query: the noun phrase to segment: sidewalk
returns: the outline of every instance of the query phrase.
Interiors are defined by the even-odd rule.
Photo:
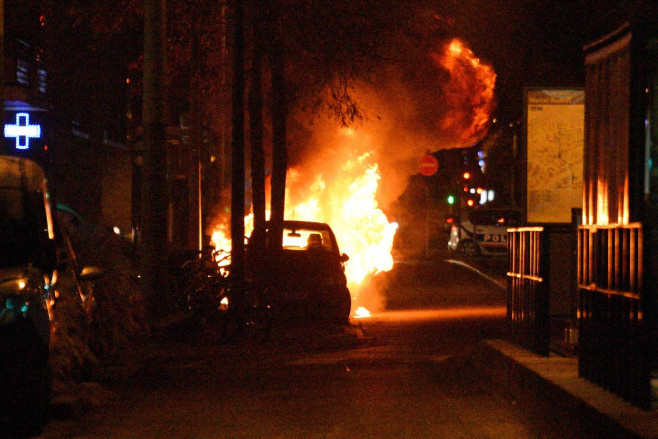
[[[595,438],[615,438],[658,439],[658,411],[647,411],[633,406],[620,398],[585,380],[578,377],[578,366],[576,358],[567,358],[552,354],[548,357],[541,357],[510,342],[502,340],[487,340],[482,342],[479,351],[481,364],[489,379],[492,386],[499,391],[519,400],[519,403],[534,405],[534,409],[546,416],[558,416],[561,422],[567,422],[582,434]]]

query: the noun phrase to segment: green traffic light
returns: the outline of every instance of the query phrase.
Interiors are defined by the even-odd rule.
[[[449,195],[447,198],[447,200],[448,204],[453,205],[455,201],[455,197],[453,195]]]

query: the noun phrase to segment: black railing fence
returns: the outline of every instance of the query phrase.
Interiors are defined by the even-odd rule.
[[[508,298],[507,302],[508,312],[508,317],[511,323],[511,336],[515,342],[541,355],[548,356],[550,347],[549,320],[549,297],[548,284],[546,277],[548,270],[547,246],[548,242],[544,233],[544,227],[522,227],[508,229]]]
[[[577,269],[579,337],[579,375],[599,385],[636,405],[646,408],[651,408],[650,362],[648,353],[650,342],[644,314],[642,297],[643,265],[643,230],[640,223],[624,225],[598,226],[580,226],[578,230],[578,265]]]
[[[548,356],[550,350],[556,350],[571,355],[573,351],[575,342],[564,337],[573,332],[576,325],[576,259],[576,226],[568,223],[555,223],[539,226],[530,226],[508,229],[508,314],[511,325],[511,333],[514,341],[540,355]]]

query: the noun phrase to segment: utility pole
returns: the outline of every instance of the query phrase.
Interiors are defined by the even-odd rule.
[[[511,207],[517,207],[516,194],[516,184],[517,174],[516,169],[518,168],[517,164],[518,148],[518,136],[516,130],[513,134],[513,140],[512,149],[513,159],[512,163],[514,164],[513,168],[513,172],[510,173],[510,189]]]
[[[166,261],[167,249],[167,204],[165,130],[165,101],[164,84],[165,80],[166,8],[166,0],[146,0],[144,14],[145,18],[144,39],[144,80],[143,103],[144,150],[142,205],[142,287],[142,291],[145,296],[148,311],[152,319],[158,319],[162,307],[158,306],[161,296],[167,289]]]

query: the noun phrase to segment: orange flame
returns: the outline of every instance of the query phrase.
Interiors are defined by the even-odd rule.
[[[289,169],[287,179],[285,218],[328,223],[334,230],[341,252],[349,255],[350,259],[346,264],[346,275],[353,300],[359,295],[359,286],[368,275],[390,270],[394,266],[391,252],[397,224],[389,222],[375,199],[380,173],[372,152],[367,152],[353,159],[347,159],[336,173],[327,177],[317,173],[309,183],[297,169]],[[218,249],[231,249],[230,228],[226,222],[215,226],[212,234],[211,243]],[[248,215],[245,219],[245,231],[248,236],[253,229],[253,215]],[[357,131],[351,129],[343,134],[351,137],[356,135]]]
[[[449,81],[438,83],[434,76],[413,85],[421,89],[413,89],[396,70],[383,83],[373,86],[365,84],[359,86],[356,95],[370,117],[364,125],[364,129],[351,127],[338,129],[332,123],[314,124],[309,141],[294,156],[300,166],[288,171],[287,180],[285,219],[327,222],[335,232],[341,251],[349,255],[346,270],[350,290],[359,303],[370,299],[380,300],[369,296],[380,293],[369,289],[368,275],[392,269],[393,263],[391,252],[397,224],[390,223],[376,201],[376,194],[385,206],[390,206],[404,190],[407,178],[417,172],[416,162],[427,150],[470,146],[486,134],[494,105],[495,73],[491,67],[483,63],[460,40],[451,40],[439,52],[431,54],[432,67],[449,73]],[[212,242],[219,248],[230,249],[229,226],[226,222],[216,227]],[[245,229],[248,235],[251,229],[251,217],[247,217]],[[419,119],[431,121],[430,132]],[[427,99],[428,105],[418,100],[419,95]],[[380,182],[380,169],[385,178]]]
[[[447,44],[442,53],[431,55],[439,67],[446,69],[450,75],[450,83],[446,95],[453,109],[452,117],[448,117],[442,121],[441,128],[457,133],[464,145],[468,145],[480,139],[486,132],[495,103],[494,94],[496,75],[492,67],[481,62],[463,42],[458,39],[454,39]]]
[[[325,222],[331,226],[335,233],[341,250],[350,256],[350,260],[346,265],[346,275],[351,286],[359,285],[367,275],[389,270],[394,266],[391,252],[397,223],[389,223],[385,215],[378,207],[375,197],[378,181],[380,177],[377,163],[372,162],[372,153],[366,153],[354,160],[348,160],[340,170],[342,177],[334,178],[330,181],[325,181],[321,175],[317,175],[315,180],[310,186],[307,197],[301,201],[288,206],[286,210],[286,218]],[[291,183],[300,183],[293,170],[290,179]]]
[[[369,310],[364,307],[358,307],[355,312],[354,315],[355,318],[368,318],[372,316]]]

